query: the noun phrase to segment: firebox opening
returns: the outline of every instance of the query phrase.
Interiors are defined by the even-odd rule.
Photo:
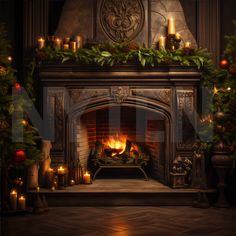
[[[126,167],[129,165],[141,165],[150,178],[158,179],[162,181],[164,177],[166,136],[165,129],[166,120],[163,114],[135,107],[121,106],[109,106],[109,107],[83,114],[77,122],[77,155],[84,169],[89,169],[93,175],[97,168],[96,164],[116,166],[119,165]],[[123,168],[115,169],[110,168],[100,172],[97,178],[144,178],[141,172],[134,168]]]

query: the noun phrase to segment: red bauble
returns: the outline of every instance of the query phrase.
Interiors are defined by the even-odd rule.
[[[15,87],[14,85],[16,91],[20,91],[21,89],[21,85],[19,83],[15,83]]]
[[[20,163],[26,160],[26,152],[23,150],[17,150],[15,153],[14,160],[16,163]]]
[[[224,69],[228,69],[230,64],[228,60],[226,59],[222,59],[219,64],[220,66],[220,68]]]

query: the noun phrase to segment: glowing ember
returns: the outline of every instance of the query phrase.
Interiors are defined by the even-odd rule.
[[[104,142],[104,146],[110,150],[111,152],[111,156],[114,156],[119,155],[125,152],[126,146],[126,141],[127,137],[123,135],[116,135],[115,137],[111,137],[106,141]]]

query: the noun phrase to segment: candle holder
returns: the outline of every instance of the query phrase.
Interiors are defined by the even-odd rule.
[[[166,48],[169,50],[175,50],[176,48],[176,42],[175,39],[176,41],[175,36],[174,34],[169,34],[167,37]]]

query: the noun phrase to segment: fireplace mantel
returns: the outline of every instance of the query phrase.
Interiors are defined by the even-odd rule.
[[[49,126],[55,133],[52,152],[52,160],[54,164],[65,163],[69,164],[75,157],[75,149],[74,141],[70,138],[75,129],[73,123],[82,112],[90,112],[105,108],[109,106],[117,106],[136,107],[163,114],[166,118],[166,137],[165,164],[158,167],[161,181],[168,184],[173,160],[178,155],[185,157],[192,158],[192,148],[195,141],[195,135],[194,128],[197,122],[196,111],[199,111],[198,87],[200,83],[201,73],[197,68],[175,65],[164,65],[156,67],[144,67],[133,65],[126,65],[110,67],[101,67],[89,65],[63,64],[58,64],[42,64],[38,66],[38,71],[40,94],[41,99],[38,100],[45,102],[39,105],[39,110],[44,112],[49,121]],[[177,137],[181,132],[181,140]]]

